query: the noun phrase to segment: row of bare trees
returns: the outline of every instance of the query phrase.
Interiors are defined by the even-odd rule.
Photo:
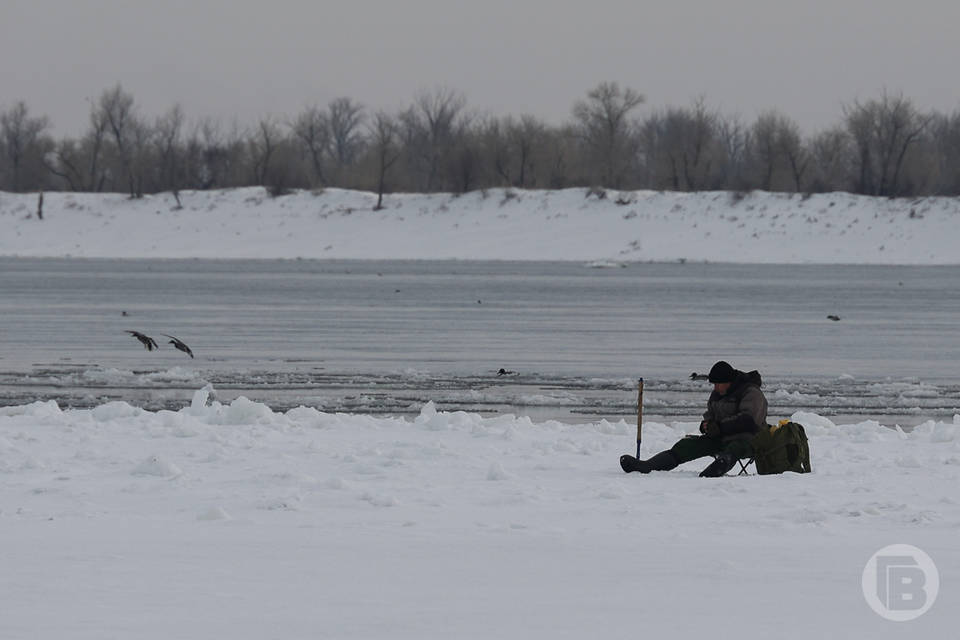
[[[248,127],[209,118],[191,121],[177,104],[158,117],[148,118],[121,84],[104,91],[91,108],[87,130],[78,138],[53,139],[49,118],[33,115],[22,101],[0,112],[0,190],[17,192],[42,190],[115,191],[139,197],[146,193],[259,185],[278,195],[294,188],[344,187],[377,191],[460,192],[493,187],[552,188],[599,186],[616,189],[776,191],[799,192],[847,191],[878,196],[960,195],[960,110],[951,114],[921,111],[905,96],[884,92],[877,98],[847,104],[837,125],[806,136],[795,121],[776,109],[764,112],[751,122],[715,111],[700,97],[690,105],[643,112],[644,95],[613,82],[603,82],[573,104],[570,121],[555,127],[531,115],[495,117],[472,112],[461,93],[444,88],[418,93],[408,107],[396,113],[368,111],[361,103],[345,97],[307,108],[290,119],[268,116]]]

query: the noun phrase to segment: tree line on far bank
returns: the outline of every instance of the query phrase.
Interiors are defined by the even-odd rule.
[[[307,108],[290,118],[267,116],[248,127],[208,118],[190,121],[178,104],[155,118],[142,113],[133,96],[119,84],[104,91],[92,105],[86,131],[78,138],[53,139],[49,118],[33,114],[23,101],[0,111],[0,190],[14,192],[53,190],[130,193],[131,198],[159,192],[263,186],[276,196],[295,188],[341,187],[379,192],[462,192],[497,187],[556,189],[579,186],[618,189],[820,192],[841,191],[887,197],[960,195],[960,109],[951,114],[923,111],[901,94],[884,92],[875,98],[846,105],[836,125],[806,136],[795,121],[777,109],[764,112],[751,122],[716,111],[701,97],[690,105],[643,112],[644,95],[614,82],[602,82],[572,105],[570,121],[555,127],[532,115],[494,117],[471,111],[462,93],[444,87],[420,92],[399,112],[371,111],[348,96]]]

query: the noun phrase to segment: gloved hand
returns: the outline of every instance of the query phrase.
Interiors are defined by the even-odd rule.
[[[701,431],[705,436],[717,438],[721,436],[721,430],[719,424],[715,422],[711,421],[704,421],[701,425]]]

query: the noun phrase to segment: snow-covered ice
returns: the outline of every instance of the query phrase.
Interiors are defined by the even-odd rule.
[[[195,391],[193,404],[178,411],[148,412],[118,401],[87,410],[61,410],[54,401],[0,408],[1,638],[486,638],[687,637],[799,638],[952,637],[956,627],[960,466],[960,415],[946,422],[927,421],[908,433],[872,422],[839,425],[813,413],[794,414],[810,434],[814,474],[699,479],[705,460],[650,476],[621,473],[616,458],[634,447],[635,425],[623,421],[574,424],[436,410],[429,402],[411,419],[323,413],[305,406],[278,413],[241,397],[228,405],[208,400],[209,388]],[[939,566],[942,584],[936,606],[906,627],[881,619],[864,603],[860,573],[873,552],[893,542],[922,547]],[[644,451],[651,454],[697,427],[693,422],[645,423]]]

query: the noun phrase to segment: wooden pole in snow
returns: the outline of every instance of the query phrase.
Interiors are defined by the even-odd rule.
[[[644,383],[643,378],[640,378],[638,382],[637,422],[637,451],[636,456],[639,461],[640,457],[640,453],[642,438],[642,424],[643,402],[643,389]]]

